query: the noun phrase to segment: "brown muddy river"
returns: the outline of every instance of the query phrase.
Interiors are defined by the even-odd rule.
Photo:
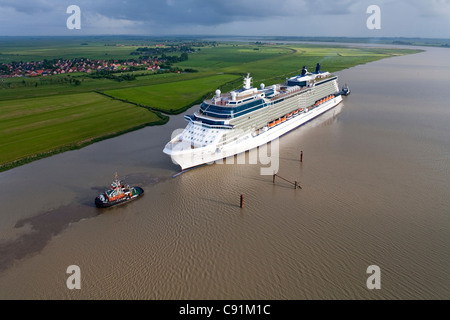
[[[162,151],[173,130],[187,125],[182,115],[174,116],[166,126],[150,127],[73,151],[47,158],[0,174],[0,299],[21,299],[450,299],[450,105],[447,98],[450,84],[450,49],[427,48],[424,53],[387,59],[338,72],[340,86],[347,82],[353,92],[339,106],[280,139],[280,176],[299,182],[303,189],[296,189],[282,180],[272,183],[272,177],[260,175],[260,165],[240,164],[206,165],[172,178],[179,170]],[[141,185],[146,191],[142,198],[122,206],[101,210],[94,207],[94,198],[109,185],[116,171],[130,185]],[[381,268],[381,290],[368,290],[366,268],[375,264]],[[68,290],[66,268],[77,264],[81,270],[81,290]],[[244,194],[244,209],[239,208],[239,195]],[[304,153],[303,163],[298,162],[301,149]]]

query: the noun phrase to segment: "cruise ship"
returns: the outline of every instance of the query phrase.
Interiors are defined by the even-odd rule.
[[[262,83],[259,89],[252,86],[252,79],[249,74],[244,79],[243,88],[223,94],[220,90],[216,90],[214,98],[202,102],[199,110],[192,115],[185,115],[188,124],[184,130],[167,143],[163,152],[170,155],[174,163],[178,164],[182,170],[208,163],[212,163],[258,147],[269,142],[315,118],[339,104],[342,100],[342,93],[339,89],[336,75],[320,71],[321,67],[318,62],[314,73],[308,72],[307,68],[303,67],[301,74],[286,79],[285,84],[278,84],[266,87]]]

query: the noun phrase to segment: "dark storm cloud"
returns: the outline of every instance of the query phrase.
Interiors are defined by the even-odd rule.
[[[159,24],[166,24],[170,28],[172,24],[176,24],[215,25],[239,20],[243,18],[256,19],[263,17],[285,14],[284,1],[263,2],[255,0],[240,1],[236,0],[219,1],[189,0],[145,1],[146,0],[122,1],[117,1],[112,3],[109,1],[102,0],[94,2],[95,4],[86,3],[86,8],[102,15],[116,19],[123,19],[136,21],[151,22]]]
[[[70,33],[85,34],[185,34],[287,35],[339,35],[356,36],[367,35],[366,21],[367,17],[366,8],[373,3],[381,7],[383,27],[376,36],[403,36],[448,37],[450,28],[450,0],[329,0],[95,0],[0,0],[0,35],[36,35],[67,34],[66,21],[68,16],[66,10],[69,5],[77,5],[81,8],[82,29]],[[375,35],[374,31],[368,35]]]
[[[24,13],[32,15],[33,14],[51,11],[53,11],[54,5],[52,5],[50,1],[38,0],[30,1],[32,0],[19,1],[21,0],[0,0],[0,7],[7,8],[13,8],[17,12]]]
[[[293,0],[286,0],[282,1],[278,0],[267,1],[255,0],[211,0],[207,1],[203,0],[177,0],[155,1],[142,0],[126,1],[111,1],[101,0],[93,3],[86,1],[86,7],[91,9],[103,15],[119,19],[124,19],[136,21],[151,21],[159,23],[191,24],[204,25],[213,25],[226,23],[236,21],[242,21],[242,19],[257,20],[263,18],[278,16],[297,16],[316,14],[342,14],[349,13],[349,8],[357,0],[341,0],[329,1],[323,0],[315,1]]]
[[[166,24],[170,28],[172,24],[181,25],[216,25],[236,21],[242,21],[242,19],[255,20],[277,16],[297,16],[316,14],[342,14],[349,13],[349,8],[357,0],[336,0],[332,1],[322,0],[311,1],[299,0],[272,0],[268,1],[260,0],[115,0],[99,0],[95,1],[81,0],[62,1],[40,0],[1,0],[0,7],[12,8],[16,11],[31,14],[42,12],[60,11],[72,4],[78,5],[85,14],[100,15],[113,19],[121,19],[139,22],[149,22],[159,24]]]

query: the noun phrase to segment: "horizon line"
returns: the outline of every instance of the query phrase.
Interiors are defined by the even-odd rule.
[[[229,37],[250,38],[299,38],[299,39],[303,38],[312,39],[316,38],[339,39],[370,39],[374,40],[381,39],[414,39],[437,40],[450,40],[450,38],[424,37],[395,36],[378,36],[374,37],[366,36],[294,36],[272,35],[223,35],[181,34],[159,35],[128,34],[120,34],[116,35],[108,34],[100,34],[78,35],[52,35],[0,35],[0,38],[31,37],[37,38],[42,37],[61,37],[71,38],[94,37],[137,37],[150,38],[165,37],[169,38],[178,37],[195,37],[202,38],[206,37],[219,38]]]

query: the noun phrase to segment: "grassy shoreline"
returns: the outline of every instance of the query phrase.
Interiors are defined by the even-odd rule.
[[[168,122],[169,116],[179,114],[200,103],[219,87],[224,92],[240,87],[242,76],[249,71],[254,79],[253,86],[258,86],[263,82],[267,85],[279,82],[288,76],[296,74],[304,64],[311,69],[317,62],[321,62],[323,70],[333,72],[389,57],[419,52],[384,48],[373,49],[323,46],[291,45],[276,46],[247,44],[221,44],[203,48],[190,56],[189,60],[176,64],[177,67],[198,69],[199,73],[169,74],[155,74],[139,77],[134,81],[125,81],[120,83],[107,79],[91,79],[82,74],[70,76],[81,80],[80,86],[42,83],[41,79],[9,79],[10,84],[7,89],[3,80],[0,93],[0,172],[40,159],[71,150],[79,149],[90,144],[140,129],[147,126],[162,125]],[[28,81],[36,81],[38,85],[29,85]],[[125,54],[121,47],[120,54]]]
[[[4,171],[32,161],[70,150],[78,149],[93,143],[113,137],[148,126],[165,124],[169,121],[169,117],[149,108],[144,108],[114,100],[95,93],[86,93],[60,97],[56,96],[33,99],[34,104],[29,106],[29,99],[19,99],[12,101],[0,101],[0,109],[4,111],[0,116],[0,144],[1,148],[0,159],[0,171]]]
[[[112,138],[134,131],[142,129],[148,126],[162,125],[167,123],[169,121],[169,117],[162,115],[160,120],[147,123],[140,125],[124,130],[116,132],[106,135],[90,139],[89,140],[76,143],[57,148],[46,152],[40,153],[25,157],[9,162],[4,163],[0,165],[0,172],[6,171],[29,163],[68,151],[76,150],[98,142]]]

